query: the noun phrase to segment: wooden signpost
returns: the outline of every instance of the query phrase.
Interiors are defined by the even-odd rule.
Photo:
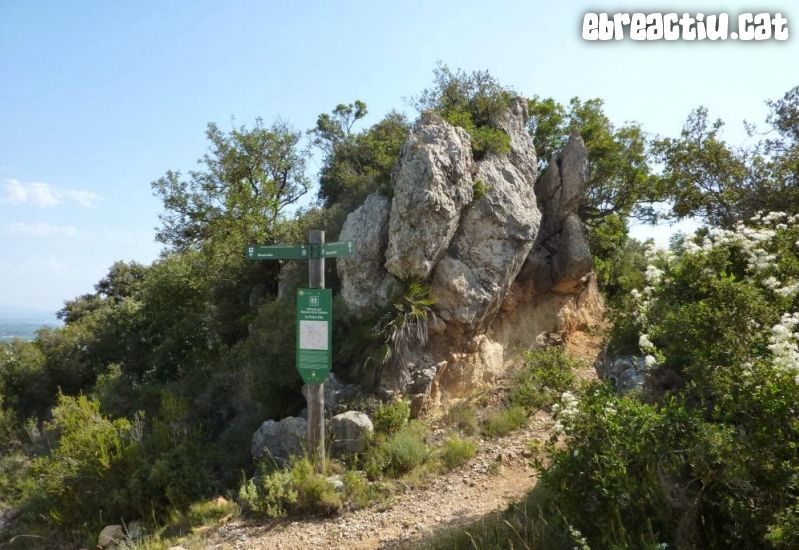
[[[306,386],[306,397],[308,409],[308,449],[318,472],[325,472],[324,421],[324,383],[330,371],[332,360],[332,291],[324,288],[324,258],[350,256],[353,250],[353,241],[324,243],[324,231],[312,230],[309,234],[309,243],[298,245],[249,245],[246,250],[246,258],[252,260],[309,260],[309,289],[297,289],[297,326],[296,339],[297,368]]]

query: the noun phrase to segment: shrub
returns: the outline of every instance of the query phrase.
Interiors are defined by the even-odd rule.
[[[344,485],[343,496],[346,506],[352,510],[357,510],[368,506],[374,497],[374,492],[368,481],[361,472],[353,470],[346,470],[342,476],[342,481]]]
[[[289,467],[267,473],[269,465],[264,463],[260,466],[261,476],[243,482],[239,490],[239,502],[246,511],[271,517],[282,517],[288,514],[302,514],[325,515],[336,513],[342,506],[341,500],[334,487],[324,476],[315,473],[311,462],[306,458],[294,459]]]
[[[645,403],[633,397],[618,397],[609,388],[597,385],[555,415],[569,438],[553,452],[551,465],[543,470],[541,481],[552,492],[555,506],[567,521],[579,528],[593,547],[653,547],[654,541],[678,548],[722,548],[727,549],[794,548],[799,540],[799,523],[795,520],[799,494],[799,425],[796,421],[796,405],[799,401],[799,250],[799,217],[778,213],[755,217],[751,226],[739,225],[734,231],[710,230],[684,240],[671,251],[648,251],[647,288],[632,294],[635,307],[623,331],[638,328],[638,350],[660,365],[659,371],[680,373],[684,385],[662,394],[653,390]]]
[[[424,463],[429,458],[430,452],[424,440],[426,432],[422,426],[412,424],[398,432],[386,443],[384,448],[388,458],[387,473],[393,477],[398,477],[410,471]]]
[[[473,182],[473,200],[477,201],[483,198],[490,189],[490,185],[480,179],[475,179]]]
[[[388,435],[392,435],[408,424],[410,413],[410,404],[406,401],[401,400],[385,404],[382,404],[374,411],[372,419],[374,426],[376,432]]]
[[[297,492],[293,485],[293,478],[290,471],[282,469],[266,475],[243,481],[238,493],[239,502],[243,509],[252,513],[265,515],[269,517],[284,517],[288,511],[297,501]]]
[[[493,412],[484,420],[481,431],[484,436],[489,438],[498,437],[502,437],[516,430],[526,426],[529,420],[526,412],[524,408],[520,406],[514,406],[509,409],[505,409]]]
[[[476,454],[477,446],[475,442],[455,436],[447,439],[444,443],[440,456],[441,461],[445,469],[450,470],[454,469],[466,463]]]
[[[486,71],[478,71],[468,74],[460,70],[454,72],[445,65],[440,64],[434,71],[434,87],[425,90],[417,97],[411,99],[412,105],[420,111],[432,110],[438,113],[451,124],[462,127],[470,134],[473,152],[476,159],[480,159],[488,152],[503,154],[510,152],[510,140],[508,134],[492,126],[498,117],[507,107],[513,91],[503,86]]]
[[[559,347],[530,349],[525,356],[525,366],[514,374],[509,394],[510,401],[513,405],[523,407],[529,414],[541,408],[547,408],[554,404],[562,393],[572,387],[575,379],[573,372],[580,364]]]
[[[99,414],[99,403],[84,396],[74,397],[60,395],[57,406],[52,410],[53,418],[47,429],[59,434],[57,446],[50,455],[34,459],[31,474],[39,483],[25,507],[33,514],[39,514],[49,522],[68,530],[82,524],[98,525],[107,517],[124,517],[132,505],[126,497],[124,488],[135,467],[133,456],[136,446],[130,422],[124,419],[110,420]]]
[[[303,458],[295,462],[291,468],[293,482],[297,492],[297,501],[293,511],[300,514],[323,515],[329,515],[337,513],[343,504],[332,483],[323,476],[315,473],[313,466],[309,459]]]

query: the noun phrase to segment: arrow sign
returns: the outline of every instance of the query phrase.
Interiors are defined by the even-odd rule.
[[[306,244],[301,245],[249,245],[246,249],[246,257],[250,260],[274,260],[289,259],[306,260],[310,258],[310,246]]]
[[[340,242],[324,243],[320,245],[320,258],[343,257],[350,256],[353,251],[353,241],[344,241]]]

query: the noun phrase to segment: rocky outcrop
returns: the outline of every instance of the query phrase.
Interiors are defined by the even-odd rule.
[[[524,266],[519,278],[521,282],[532,281],[534,292],[540,295],[550,290],[563,293],[579,293],[587,282],[584,278],[592,271],[593,262],[577,211],[583,194],[587,188],[589,177],[586,145],[575,130],[563,151],[553,156],[542,176],[534,188],[543,214],[540,229],[533,251]]]
[[[357,411],[347,411],[332,418],[330,424],[331,448],[331,452],[334,456],[353,455],[362,452],[365,447],[366,440],[374,431],[373,423],[365,413]]]
[[[394,192],[388,229],[389,238],[385,264],[386,269],[399,279],[426,279],[446,250],[458,227],[462,211],[473,199],[473,184],[471,172],[473,162],[470,138],[466,131],[452,126],[434,113],[429,112],[424,114],[404,145],[397,165],[393,174]]]
[[[337,260],[343,296],[351,307],[362,308],[387,298],[391,281],[417,279],[428,283],[437,300],[428,327],[429,342],[421,349],[412,351],[411,376],[403,392],[413,396],[415,410],[425,401],[448,394],[461,395],[484,383],[491,383],[505,366],[505,351],[517,346],[534,346],[539,336],[564,340],[571,328],[578,326],[602,307],[591,275],[592,260],[577,211],[588,182],[587,154],[582,138],[573,133],[563,151],[552,158],[542,177],[538,178],[536,153],[526,127],[528,116],[526,99],[514,98],[492,124],[509,135],[510,151],[506,154],[489,153],[474,161],[469,135],[432,113],[424,113],[410,133],[393,172],[393,200],[372,196],[348,218],[341,239],[355,241],[355,255]],[[485,190],[475,198],[474,189]]]
[[[278,422],[273,420],[269,420],[263,423],[253,436],[251,446],[251,454],[256,458],[271,458],[281,465],[286,464],[292,456],[298,456],[303,454],[307,438],[307,420],[297,417],[287,417]]]
[[[103,528],[98,537],[97,544],[98,547],[105,550],[114,550],[119,542],[123,541],[125,537],[123,527],[120,525],[110,525]]]
[[[353,255],[338,259],[337,268],[342,281],[341,294],[349,306],[358,311],[386,301],[388,291],[392,278],[384,267],[389,230],[389,217],[392,207],[392,201],[376,192],[368,196],[364,204],[348,216],[339,235],[339,241],[353,241]]]

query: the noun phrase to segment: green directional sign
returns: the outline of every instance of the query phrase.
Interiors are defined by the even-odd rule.
[[[246,257],[250,260],[286,260],[290,259],[305,260],[310,259],[310,247],[307,243],[302,245],[249,245],[246,249]]]
[[[297,368],[304,382],[308,384],[323,384],[331,370],[332,346],[332,289],[298,289],[297,296]]]
[[[353,241],[344,241],[342,242],[338,242],[324,243],[320,245],[319,258],[342,257],[349,256],[353,253]]]

